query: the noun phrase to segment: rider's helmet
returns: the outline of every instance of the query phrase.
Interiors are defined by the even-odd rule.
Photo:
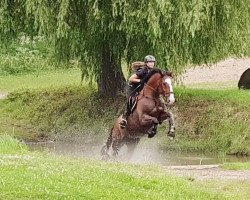
[[[144,59],[145,63],[150,62],[156,62],[156,61],[155,57],[151,55],[147,55],[147,57],[146,55]]]

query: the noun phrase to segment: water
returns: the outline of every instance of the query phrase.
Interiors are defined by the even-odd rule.
[[[142,140],[139,144],[134,153],[132,157],[128,160],[126,160],[126,147],[122,148],[117,159],[122,162],[136,163],[145,164],[157,164],[166,166],[181,165],[205,165],[222,164],[226,162],[250,162],[250,157],[241,157],[225,155],[223,156],[207,155],[195,153],[191,153],[166,151],[160,150],[157,146],[156,140]],[[94,140],[83,138],[85,139],[78,139],[77,141],[67,142],[57,141],[59,142],[53,142],[27,143],[31,150],[48,151],[55,154],[74,157],[85,157],[90,158],[101,159],[100,151],[105,141],[100,139],[94,139]]]

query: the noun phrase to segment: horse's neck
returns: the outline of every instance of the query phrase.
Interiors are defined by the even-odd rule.
[[[148,85],[145,85],[142,92],[143,92],[144,96],[150,97],[153,98],[158,98],[159,96],[159,94],[157,93],[155,88],[147,84]]]
[[[157,86],[158,88],[157,84],[158,84],[157,78],[157,74],[156,74],[152,76],[155,76],[153,77],[152,77],[144,87],[143,90],[144,90],[143,93],[146,97],[147,96],[153,98],[157,98],[159,97],[159,93],[157,91]]]

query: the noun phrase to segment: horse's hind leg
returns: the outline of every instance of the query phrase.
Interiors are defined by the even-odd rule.
[[[111,146],[112,142],[112,139],[113,127],[110,132],[109,137],[107,139],[106,144],[102,147],[101,151],[101,155],[103,159],[108,159],[110,157],[109,154],[109,150]]]
[[[122,139],[118,138],[114,139],[113,137],[112,147],[113,151],[112,155],[113,157],[117,157],[119,151],[124,144],[124,141]]]

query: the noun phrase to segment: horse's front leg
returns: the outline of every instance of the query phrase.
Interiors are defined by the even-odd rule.
[[[160,123],[168,119],[169,123],[169,130],[167,134],[167,136],[171,138],[172,139],[174,139],[175,135],[175,126],[174,117],[172,113],[167,111],[162,115],[161,114],[160,120],[159,118]]]
[[[147,131],[148,137],[149,138],[151,138],[155,136],[157,131],[157,126],[159,123],[158,119],[155,117],[154,117],[144,114],[144,116],[143,114],[141,118],[140,122],[141,120],[141,125],[144,125],[151,126],[149,130]]]
[[[168,112],[169,118],[168,117],[169,121],[169,131],[167,135],[172,139],[176,138],[175,137],[175,126],[174,117],[172,113],[173,112]]]
[[[146,126],[144,125],[149,125],[158,124],[159,122],[157,118],[155,117],[149,116],[151,115],[144,114],[141,116],[140,123],[141,121],[141,125]]]

